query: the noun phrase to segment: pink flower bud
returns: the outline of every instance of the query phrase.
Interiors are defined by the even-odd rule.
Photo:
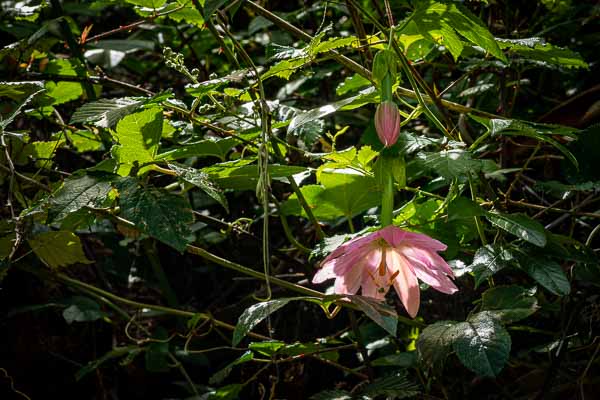
[[[379,138],[386,148],[395,144],[400,134],[400,115],[397,106],[392,101],[385,101],[378,105],[375,115],[375,127]]]

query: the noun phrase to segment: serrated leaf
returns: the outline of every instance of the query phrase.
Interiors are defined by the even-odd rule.
[[[544,247],[547,241],[544,227],[538,222],[523,214],[503,214],[496,212],[486,212],[486,217],[492,224],[528,242],[540,247]]]
[[[62,219],[71,213],[75,212],[87,206],[100,206],[105,202],[109,193],[112,189],[110,182],[111,176],[84,175],[80,177],[73,177],[66,180],[58,191],[56,191],[48,201],[49,208],[48,211],[48,222]]]
[[[217,164],[202,169],[203,172],[207,173],[212,180],[221,187],[224,188],[239,190],[255,190],[258,182],[259,177],[258,164],[246,165],[254,160],[236,160],[236,161]],[[268,168],[268,172],[271,179],[287,182],[287,177],[306,171],[306,167],[269,164]]]
[[[444,360],[450,353],[453,340],[454,328],[457,323],[453,321],[440,321],[426,327],[419,336],[416,343],[417,350],[420,358],[429,365],[432,366]]]
[[[200,170],[180,164],[168,163],[168,167],[172,170],[176,172],[178,177],[187,182],[199,188],[224,207],[228,213],[228,207],[227,200],[223,192],[209,177],[206,173]]]
[[[295,300],[302,299],[302,297],[297,297],[293,298],[281,298],[255,304],[245,310],[240,316],[233,333],[232,346],[237,346],[246,335],[257,325],[274,312],[278,310],[290,302]]]
[[[5,116],[4,111],[0,116],[0,131],[4,130],[14,119],[20,113],[22,108],[30,102],[35,97],[45,91],[44,82],[40,81],[32,81],[28,82],[0,82],[0,97],[8,97],[18,102]]]
[[[36,255],[51,268],[58,268],[77,263],[87,264],[91,263],[84,254],[80,239],[73,232],[67,231],[51,231],[39,234],[27,240],[29,244]]]
[[[128,115],[119,121],[113,135],[119,144],[113,147],[112,152],[113,156],[120,164],[118,172],[120,176],[125,176],[129,174],[132,167],[136,164],[140,165],[154,161],[157,151],[162,132],[162,110],[155,107]],[[140,172],[148,170],[144,168]]]
[[[473,159],[471,154],[467,151],[458,149],[444,150],[434,153],[418,153],[417,158],[422,162],[424,167],[432,170],[449,181],[455,178],[465,178],[473,175],[480,171],[489,172],[498,168],[492,160],[483,160]]]
[[[537,257],[528,257],[519,261],[520,266],[525,271],[542,286],[554,294],[562,296],[563,295],[568,295],[571,289],[569,280],[560,265],[556,262],[548,259]]]
[[[486,119],[481,117],[473,116],[472,118],[486,126],[490,131],[492,137],[496,137],[502,135],[530,137],[549,144],[559,150],[577,169],[578,165],[578,161],[568,148],[555,139],[554,136],[566,136],[576,138],[577,129],[565,126],[536,123],[525,121],[505,119]]]
[[[200,141],[196,143],[179,146],[173,149],[166,150],[160,153],[156,157],[156,159],[165,160],[175,160],[192,157],[218,157],[221,161],[225,161],[227,154],[239,141],[234,138],[224,138],[215,140],[209,139]]]
[[[96,126],[106,128],[111,128],[121,119],[134,111],[144,103],[140,98],[124,97],[125,98],[107,99],[103,99],[85,104],[77,109],[71,117],[70,124],[84,123],[83,124],[91,123]]]
[[[370,88],[363,90],[357,95],[307,111],[300,113],[291,120],[288,129],[288,133],[291,133],[303,125],[310,122],[324,117],[346,107],[351,106],[353,107],[362,105],[372,101],[372,95],[376,94],[374,88]]]
[[[497,245],[485,245],[477,250],[474,256],[473,261],[469,268],[473,272],[475,280],[475,288],[482,282],[504,268],[510,265],[514,260],[513,254],[507,248]]]
[[[137,179],[127,177],[121,180],[116,185],[119,192],[120,216],[134,224],[136,228],[183,253],[188,243],[192,240],[189,226],[193,221],[193,217],[189,203],[184,197],[150,186],[143,187],[138,185]]]
[[[511,346],[511,339],[509,334],[496,318],[489,312],[485,311],[476,314],[467,321],[457,324],[455,328],[455,332],[461,332],[453,340],[453,348],[461,362],[469,369],[481,376],[494,377],[500,372],[508,360]]]
[[[336,89],[336,95],[340,96],[363,89],[368,86],[373,85],[369,80],[358,74],[355,74],[351,76],[344,79],[344,81],[339,84]]]
[[[563,48],[546,43],[543,38],[534,37],[530,38],[514,39],[495,38],[501,49],[509,49],[510,53],[516,54],[526,59],[568,68],[589,68],[588,64],[582,59],[581,55],[567,48]]]
[[[310,54],[315,55],[333,50],[338,48],[352,45],[354,42],[358,42],[358,38],[353,36],[347,37],[339,37],[329,38],[328,40],[320,42],[314,46],[310,46],[308,50]]]
[[[378,378],[360,390],[359,393],[363,396],[367,396],[370,398],[375,398],[382,395],[396,399],[400,399],[417,395],[419,393],[417,385],[408,379],[406,371],[401,371],[389,376]]]
[[[380,191],[374,178],[355,174],[335,173],[342,170],[325,170],[320,175],[322,185],[306,185],[301,187],[301,191],[316,218],[320,220],[332,220],[342,217],[350,218],[380,203]],[[287,201],[282,204],[281,211],[284,215],[300,215],[305,216],[304,211],[294,193]]]
[[[229,82],[229,79],[225,77],[221,78],[213,79],[193,84],[187,85],[185,89],[187,93],[196,98],[201,99],[205,96],[219,88]]]
[[[480,20],[465,7],[457,3],[444,3],[430,0],[419,2],[412,19],[417,25],[421,33],[426,36],[441,35],[442,43],[449,48],[456,60],[463,48],[459,45],[460,39],[456,36],[456,32],[475,45],[479,46],[501,60],[506,62],[506,57],[502,52],[493,36]]]
[[[481,306],[483,310],[490,312],[504,323],[512,323],[528,317],[538,310],[537,300],[531,291],[516,285],[509,286],[496,286],[489,289],[483,293]]]

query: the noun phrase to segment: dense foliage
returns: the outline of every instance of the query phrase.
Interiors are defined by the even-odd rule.
[[[0,383],[3,398],[192,399],[267,399],[484,398],[537,399],[595,398],[600,382],[599,308],[600,126],[597,44],[599,7],[592,1],[550,0],[524,1],[368,0],[324,1],[126,0],[2,1],[0,64],[0,303],[2,309]],[[350,238],[373,231],[381,224],[380,211],[386,188],[385,176],[391,176],[393,225],[430,236],[448,245],[442,255],[452,267],[458,292],[448,296],[421,284],[421,305],[417,318],[410,318],[393,290],[383,302],[359,295],[335,295],[331,282],[311,283],[321,260]],[[390,96],[400,111],[402,129],[397,143],[384,149],[375,130],[374,115],[392,75]],[[383,79],[372,61],[384,52],[394,73]]]

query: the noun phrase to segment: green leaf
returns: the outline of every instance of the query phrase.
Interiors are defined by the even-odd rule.
[[[567,68],[583,68],[588,69],[589,65],[582,59],[581,55],[567,48],[563,48],[546,43],[543,38],[535,37],[530,38],[518,39],[511,39],[495,38],[501,49],[509,49],[510,53],[520,56],[527,60],[530,60],[544,64],[549,64]]]
[[[253,356],[253,352],[250,350],[248,350],[238,358],[226,366],[222,369],[213,374],[209,379],[209,384],[213,385],[220,384],[231,372],[234,366],[251,361],[254,357]]]
[[[399,399],[416,396],[419,393],[418,386],[407,378],[407,371],[401,371],[389,376],[378,378],[360,390],[359,393],[363,396],[373,399],[379,396],[385,396],[389,398]]]
[[[504,323],[512,323],[526,318],[536,312],[538,308],[537,300],[531,291],[516,285],[508,286],[496,286],[487,290],[483,293],[481,306],[482,310],[488,311],[499,319]]]
[[[485,210],[475,202],[469,199],[462,196],[459,196],[452,201],[448,206],[448,220],[452,220],[464,218],[470,218],[485,215]]]
[[[257,342],[253,342],[248,345],[248,348],[256,352],[260,353],[264,355],[271,356],[275,354],[282,348],[285,346],[285,343],[281,341],[277,341],[271,340],[273,341]]]
[[[457,334],[453,341],[453,348],[461,362],[469,369],[481,376],[494,377],[500,372],[508,360],[511,346],[511,339],[509,334],[492,313],[485,311],[476,314],[464,322],[457,324],[453,329],[460,334]]]
[[[238,140],[231,138],[224,138],[215,140],[209,139],[192,144],[183,145],[160,153],[156,156],[156,159],[165,160],[175,160],[192,157],[196,157],[200,158],[205,157],[218,157],[221,161],[225,161],[227,154],[234,146],[238,144]]]
[[[70,124],[75,124],[79,123],[86,124],[90,123],[98,127],[111,128],[120,120],[127,115],[132,113],[143,104],[143,100],[139,98],[129,97],[123,97],[125,98],[103,99],[85,104],[77,109],[71,116]]]
[[[136,225],[136,228],[183,253],[188,243],[192,240],[189,225],[194,221],[189,202],[183,197],[151,186],[141,187],[134,178],[123,178],[116,186],[119,191],[120,216]]]
[[[302,299],[302,297],[297,297],[293,298],[281,298],[255,304],[245,310],[240,316],[233,333],[232,346],[237,346],[246,335],[257,325],[270,315],[292,301]]]
[[[304,112],[299,114],[292,119],[288,127],[288,133],[291,133],[303,125],[310,122],[324,117],[346,107],[355,108],[358,104],[358,106],[366,104],[374,100],[373,96],[376,92],[373,87],[361,91],[358,95],[354,96]]]
[[[86,130],[79,130],[73,132],[67,133],[70,142],[71,142],[78,152],[82,153],[92,151],[96,151],[103,150],[104,146],[101,139],[91,132]]]
[[[486,212],[486,218],[494,225],[528,242],[540,247],[544,247],[547,241],[544,227],[538,222],[523,214],[503,214],[496,212]]]
[[[64,319],[68,324],[72,324],[72,322],[85,322],[94,321],[104,317],[105,313],[101,311],[99,304],[90,298],[81,296],[76,296],[69,300],[71,305],[64,309],[62,314]]]
[[[20,112],[22,108],[26,105],[36,96],[44,91],[45,91],[44,82],[38,81],[32,81],[28,82],[0,82],[0,98],[4,97],[8,97],[17,102],[15,106],[14,105],[6,115],[3,110],[8,106],[8,102],[3,101],[3,109],[0,114],[0,132],[4,130],[14,119]]]
[[[469,269],[473,271],[475,279],[475,287],[477,288],[479,284],[499,271],[514,262],[514,256],[507,248],[497,245],[485,245],[477,250],[472,263],[469,268]]]
[[[416,346],[419,357],[429,365],[432,366],[444,360],[450,353],[455,331],[456,322],[452,321],[440,321],[426,327],[421,333],[417,339]]]
[[[426,153],[422,152],[417,154],[417,159],[421,161],[424,167],[432,170],[447,180],[451,180],[455,178],[466,178],[480,172],[490,172],[498,168],[492,160],[483,160],[473,159],[471,154],[467,151],[458,149],[453,149],[432,153]]]
[[[235,161],[222,163],[203,168],[202,171],[208,174],[211,179],[222,188],[228,188],[238,190],[255,190],[257,185],[259,176],[258,171],[258,164],[246,165],[255,160],[237,160]],[[270,178],[276,180],[280,180],[287,183],[287,177],[306,171],[306,167],[269,164],[268,171]]]
[[[350,173],[335,173],[342,170],[325,170],[320,175],[321,185],[306,185],[301,187],[301,191],[316,218],[320,220],[333,220],[340,217],[350,218],[372,207],[379,205],[381,197],[380,191],[374,178]],[[297,196],[294,194],[282,204],[281,211],[284,215],[306,216],[298,201]]]
[[[419,2],[412,19],[417,25],[421,33],[425,36],[433,37],[435,39],[437,35],[444,45],[449,48],[455,59],[460,55],[462,48],[457,33],[475,45],[479,46],[490,53],[497,58],[506,62],[506,58],[493,36],[480,20],[465,7],[457,3],[443,3],[430,0]]]
[[[48,213],[48,223],[57,220],[61,220],[71,213],[75,212],[87,206],[101,206],[107,199],[109,193],[112,189],[110,182],[111,176],[97,175],[84,175],[79,177],[72,177],[66,180],[58,191],[56,191],[48,201],[49,208]]]
[[[338,48],[352,45],[354,43],[358,43],[359,41],[357,37],[353,36],[346,37],[335,37],[319,43],[314,46],[310,46],[308,50],[310,54],[315,55],[333,50]]]
[[[126,116],[120,120],[113,135],[119,144],[113,147],[112,152],[113,156],[120,164],[118,172],[120,176],[125,176],[129,174],[131,169],[136,163],[140,165],[153,161],[157,152],[162,131],[162,109],[155,107],[148,109],[131,114]],[[144,168],[140,172],[148,170]]]
[[[228,213],[228,207],[227,200],[223,192],[209,177],[206,173],[200,170],[180,164],[168,163],[168,167],[172,170],[176,172],[178,177],[187,182],[199,188],[224,207]]]
[[[46,264],[52,268],[56,268],[78,263],[88,264],[92,262],[87,259],[84,253],[79,237],[72,232],[66,231],[52,231],[39,234],[27,240],[35,254]]]
[[[569,280],[568,279],[560,265],[554,261],[540,257],[528,257],[519,261],[519,263],[522,269],[541,285],[552,293],[561,296],[569,294],[571,289]]]
[[[348,298],[350,302],[354,304],[372,320],[387,332],[394,337],[396,336],[397,327],[398,323],[397,319],[397,315],[394,309],[379,301],[370,298],[357,295],[344,295],[344,298]]]
[[[489,128],[492,137],[497,137],[502,135],[515,136],[521,136],[530,137],[543,142],[550,144],[558,150],[578,169],[578,162],[574,155],[569,150],[552,136],[566,136],[576,138],[577,129],[558,125],[534,123],[526,121],[503,119],[491,119],[487,120],[484,118],[475,116],[472,118]]]
[[[363,89],[366,87],[373,85],[369,80],[358,74],[355,74],[351,76],[344,79],[344,81],[339,84],[336,89],[336,95],[340,96]]]
[[[185,89],[187,93],[194,97],[201,99],[205,96],[215,91],[220,87],[226,84],[230,80],[225,77],[224,78],[220,78],[209,80],[202,82],[187,85]]]

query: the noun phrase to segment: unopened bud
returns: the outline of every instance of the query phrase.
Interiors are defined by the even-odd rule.
[[[390,101],[379,103],[375,115],[375,127],[379,138],[385,147],[389,147],[395,144],[400,134],[400,115],[396,104]]]

